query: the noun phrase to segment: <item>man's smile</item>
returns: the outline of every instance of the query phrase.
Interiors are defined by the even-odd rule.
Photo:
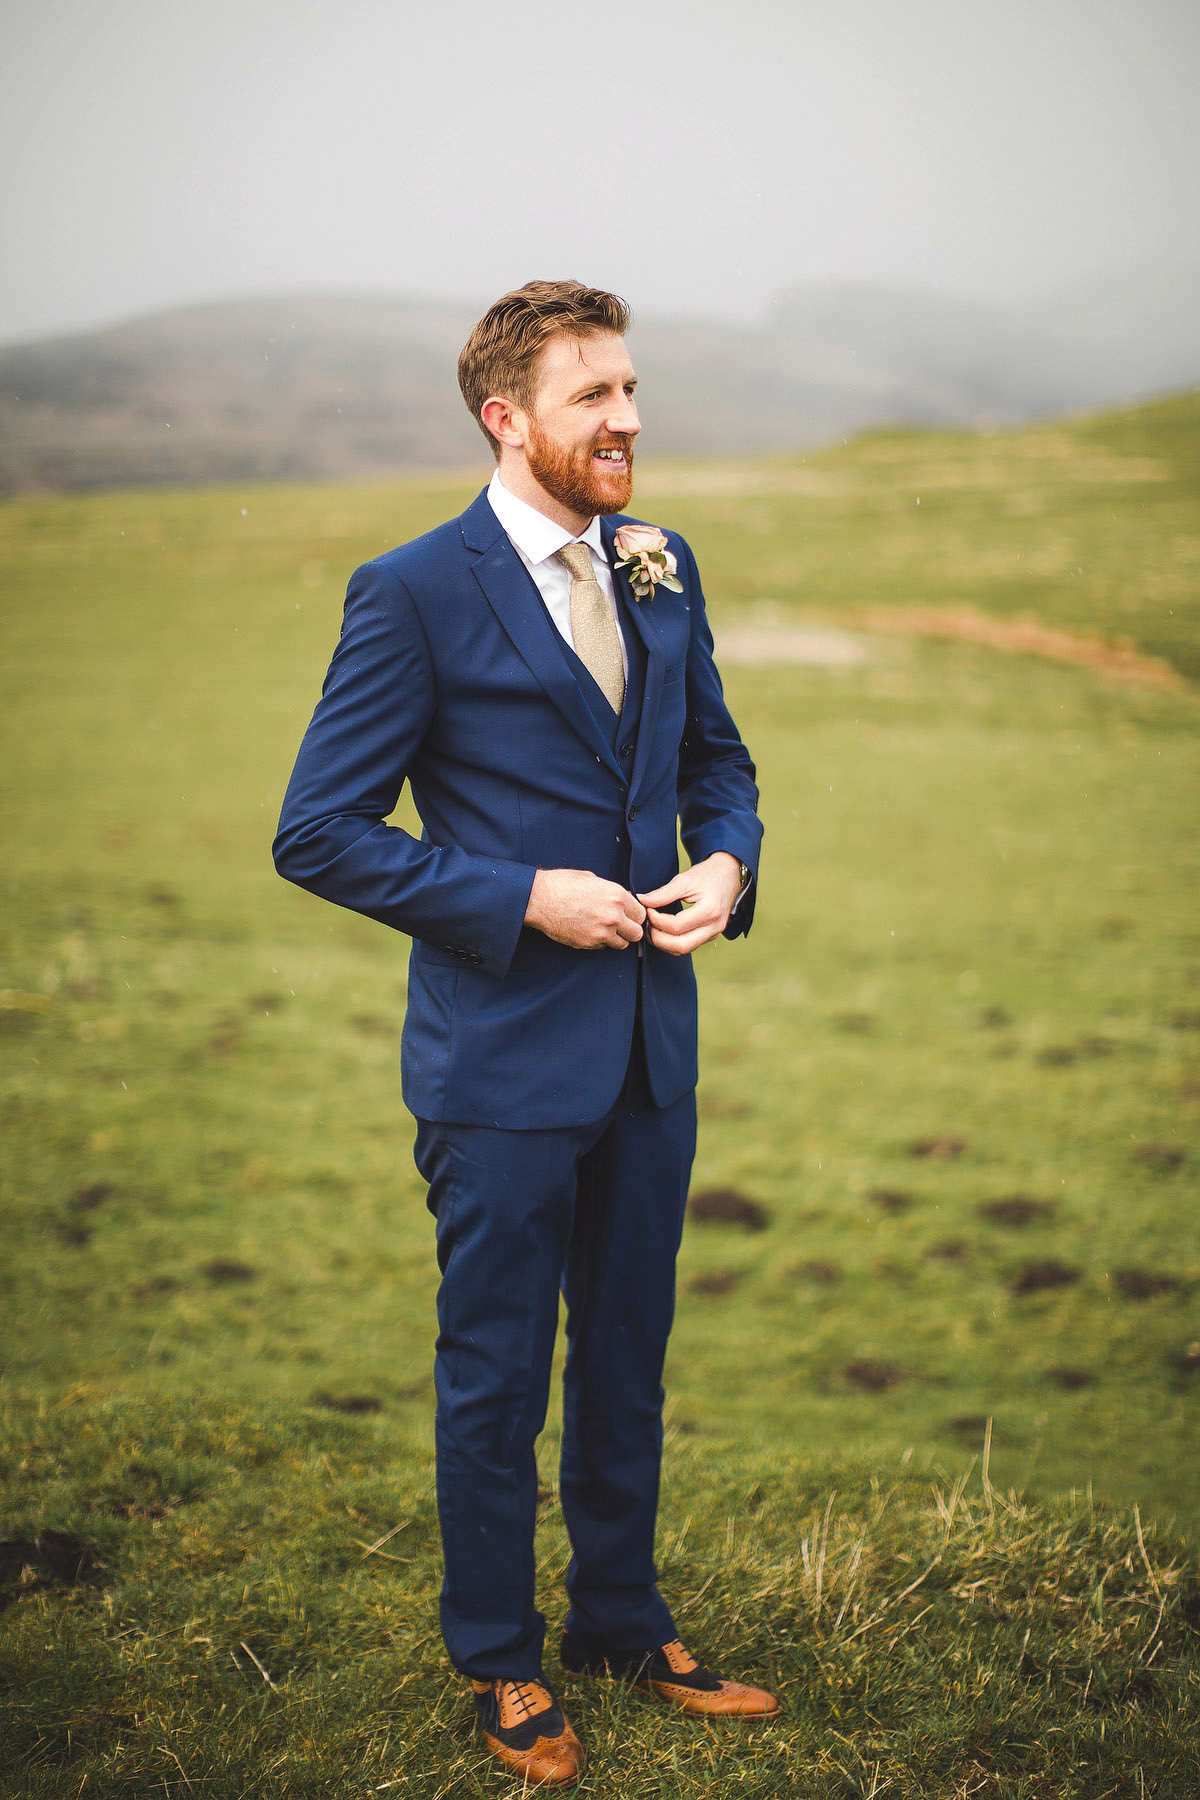
[[[632,445],[628,443],[611,443],[598,446],[593,450],[591,459],[594,466],[598,462],[604,475],[627,476],[632,466]]]

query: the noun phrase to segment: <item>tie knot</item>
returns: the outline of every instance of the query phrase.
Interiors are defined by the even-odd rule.
[[[574,580],[591,580],[595,579],[591,556],[588,548],[584,543],[574,542],[567,545],[557,553],[557,557],[569,570]]]

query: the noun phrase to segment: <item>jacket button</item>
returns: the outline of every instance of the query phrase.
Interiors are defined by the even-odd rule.
[[[628,813],[628,818],[631,823],[635,821],[638,815],[638,810],[635,806],[631,806]]]

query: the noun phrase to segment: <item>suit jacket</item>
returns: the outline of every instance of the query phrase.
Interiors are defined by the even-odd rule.
[[[413,937],[402,1048],[403,1095],[410,1112],[429,1120],[541,1129],[593,1122],[612,1106],[625,1078],[640,988],[647,1071],[656,1104],[670,1105],[696,1082],[696,989],[690,960],[654,950],[573,950],[522,924],[537,867],[583,868],[642,893],[677,873],[677,829],[693,862],[724,849],[756,871],[760,838],[754,768],[724,703],[694,559],[683,540],[669,534],[684,592],[635,601],[620,570],[615,579],[624,626],[644,645],[645,679],[634,742],[597,717],[531,578],[482,493],[462,516],[358,569],[349,584],[341,637],[285,796],[274,852],[278,872],[301,886]],[[419,840],[386,822],[407,779],[424,828]],[[726,928],[731,937],[750,928],[753,886]],[[619,515],[601,520],[610,558]]]

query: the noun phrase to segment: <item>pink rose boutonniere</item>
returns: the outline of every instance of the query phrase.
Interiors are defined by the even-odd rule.
[[[682,584],[676,579],[677,559],[666,547],[668,539],[660,529],[643,523],[621,526],[614,534],[614,547],[620,559],[615,566],[626,570],[635,599],[641,601],[652,596],[655,588],[661,584],[670,592],[683,592]]]

